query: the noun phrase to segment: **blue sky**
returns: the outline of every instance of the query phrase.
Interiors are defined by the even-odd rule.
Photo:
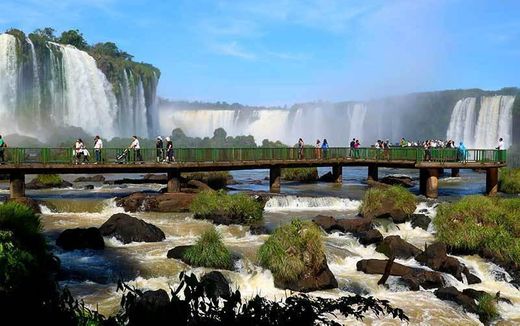
[[[152,63],[163,71],[158,95],[174,99],[239,102],[246,104],[280,105],[313,100],[358,100],[418,91],[477,87],[485,89],[496,89],[506,86],[520,86],[520,0],[358,0],[256,0],[252,1],[186,0],[156,1],[132,0],[0,0],[0,30],[14,27],[29,32],[40,27],[51,26],[60,32],[67,29],[80,29],[89,42],[114,41],[124,50],[134,55],[136,60]]]

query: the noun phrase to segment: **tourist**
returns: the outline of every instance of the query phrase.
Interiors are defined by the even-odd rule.
[[[463,143],[464,142],[460,142],[459,146],[457,151],[458,161],[465,161],[466,159],[466,148]]]
[[[298,159],[303,159],[304,157],[304,142],[302,138],[299,138],[298,143]]]
[[[327,155],[329,146],[327,141],[328,140],[324,139],[321,147],[323,154],[323,158],[326,159],[327,159]]]
[[[319,139],[317,139],[315,147],[315,158],[317,159],[321,159],[321,143]]]
[[[163,141],[161,136],[157,136],[156,143],[156,159],[158,163],[164,161],[164,150]]]
[[[498,142],[498,146],[495,148],[498,150],[503,150],[504,148],[504,143],[503,138],[500,138]]]
[[[75,156],[74,162],[75,164],[79,164],[81,160],[81,158],[83,154],[83,144],[82,140],[78,138],[75,143],[74,150],[74,158]]]
[[[400,143],[400,147],[406,147],[408,143],[405,139],[404,136],[402,139],[401,137]]]
[[[95,137],[94,142],[95,160],[96,160],[95,164],[98,164],[100,161],[101,163],[101,151],[103,147],[103,143],[100,137],[98,135],[96,136]]]
[[[360,146],[360,142],[359,139],[356,139],[354,143],[354,154],[355,158],[360,158],[359,150]]]
[[[431,161],[432,158],[431,153],[431,145],[430,141],[426,141],[424,144],[424,151],[425,149],[424,157],[424,161],[432,162]]]
[[[129,145],[129,149],[133,149],[134,151],[134,161],[142,161],[142,157],[141,154],[139,141],[137,137],[137,136],[134,135],[132,138],[133,140],[130,146]]]
[[[353,138],[349,145],[350,145],[349,148],[350,146],[350,151],[349,156],[351,156],[351,157],[355,155],[355,148],[356,140],[357,139]]]
[[[165,138],[166,142],[167,160],[168,163],[173,162],[175,162],[175,160],[173,148],[173,143],[170,137],[167,137]]]
[[[5,152],[4,154],[5,149],[7,146],[6,142],[4,140],[0,134],[0,164],[4,164],[5,162]]]

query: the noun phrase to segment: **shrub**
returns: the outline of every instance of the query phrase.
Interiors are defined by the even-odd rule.
[[[289,181],[310,182],[316,181],[318,178],[318,171],[316,167],[312,167],[308,168],[288,168],[282,169],[282,179]]]
[[[480,318],[485,324],[489,324],[489,322],[500,316],[498,312],[495,298],[489,294],[486,294],[482,296],[477,300],[477,311]]]
[[[55,174],[40,174],[36,176],[36,181],[47,186],[54,187],[59,186],[62,184],[63,180],[59,175]]]
[[[322,264],[325,257],[322,235],[320,228],[310,221],[303,221],[296,219],[289,223],[278,227],[262,246],[258,250],[258,258],[261,265],[269,270],[273,273],[274,277],[284,282],[296,281],[305,271],[317,271]]]
[[[0,231],[0,286],[4,289],[2,290],[11,291],[16,290],[19,285],[23,284],[25,278],[27,278],[31,275],[30,272],[35,267],[35,261],[33,256],[28,252],[17,247],[11,231]]]
[[[12,232],[13,236],[22,248],[31,251],[37,251],[42,254],[46,249],[45,240],[41,233],[42,228],[40,218],[27,206],[13,202],[8,202],[0,206],[0,230],[7,230]]]
[[[394,207],[403,211],[408,215],[412,215],[416,208],[416,200],[414,195],[401,186],[395,185],[388,187],[377,187],[369,189],[365,194],[360,208],[362,216],[369,216],[382,208],[385,202],[389,202],[393,203]]]
[[[229,250],[225,247],[220,234],[213,226],[210,229],[206,231],[200,236],[195,245],[187,249],[184,254],[184,259],[191,265],[198,267],[203,267],[225,269],[232,269],[232,259]]]
[[[520,264],[520,209],[520,199],[501,199],[482,196],[468,196],[455,203],[439,205],[436,217],[433,221],[437,231],[437,237],[443,242],[455,249],[474,252],[484,249],[490,250],[495,256],[507,261]]]
[[[237,223],[254,224],[258,222],[262,219],[262,205],[248,195],[242,193],[230,195],[222,191],[215,192],[213,191],[203,191],[197,195],[190,206],[190,211],[194,213],[196,218],[200,218],[204,219],[209,218],[213,215],[227,215]]]
[[[499,191],[506,193],[515,194],[520,193],[520,168],[513,169],[511,168],[501,168],[499,176]]]

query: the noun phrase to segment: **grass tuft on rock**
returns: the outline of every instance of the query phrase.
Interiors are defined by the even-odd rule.
[[[226,215],[240,223],[248,224],[249,225],[254,224],[262,220],[262,211],[263,209],[261,204],[246,194],[242,193],[231,195],[228,194],[223,191],[213,192],[215,191],[203,191],[197,195],[190,206],[190,211],[193,212],[196,218],[211,219],[211,215]]]
[[[388,187],[376,187],[369,189],[365,194],[360,209],[362,216],[370,216],[375,212],[381,209],[385,202],[393,202],[394,207],[403,211],[408,215],[413,214],[416,208],[416,200],[415,196],[402,186],[396,185]]]
[[[506,193],[513,194],[520,194],[520,168],[512,169],[514,168],[501,168],[499,175],[499,191]]]
[[[311,167],[307,168],[288,168],[282,169],[282,179],[288,181],[309,182],[313,182],[318,180],[318,171],[316,167]]]
[[[296,219],[288,223],[277,228],[274,232],[259,249],[257,254],[260,264],[271,271],[276,279],[286,282],[294,281],[301,277],[306,271],[315,271],[320,268],[325,257],[324,247],[321,229],[310,221],[303,221]]]
[[[57,174],[40,174],[36,176],[36,181],[44,185],[51,187],[57,187],[61,185],[63,181],[63,179]]]
[[[499,311],[498,313],[496,298],[489,294],[482,295],[477,301],[477,311],[480,318],[483,321],[487,324],[493,320],[499,317]]]
[[[501,260],[520,264],[520,198],[505,199],[493,198],[482,196],[468,196],[455,203],[439,205],[436,217],[433,222],[437,231],[437,239],[456,249],[464,251],[476,252],[486,249]]]
[[[225,247],[220,234],[213,226],[203,233],[197,240],[195,245],[187,249],[184,255],[184,259],[191,265],[197,267],[202,267],[224,269],[232,269],[232,259],[230,251]]]

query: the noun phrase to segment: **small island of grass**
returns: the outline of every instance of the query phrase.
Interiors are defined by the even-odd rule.
[[[365,194],[360,209],[361,215],[367,218],[371,218],[388,217],[392,218],[395,223],[401,223],[408,219],[415,211],[417,203],[415,196],[407,190],[401,186],[392,186],[388,187],[377,187],[369,189]]]
[[[230,251],[225,246],[222,240],[221,234],[213,227],[211,227],[200,236],[194,245],[186,249],[183,255],[184,261],[193,266],[198,267],[202,267],[224,269],[232,269],[232,259]]]
[[[282,179],[288,181],[309,182],[313,182],[318,180],[318,171],[316,167],[311,167],[307,168],[288,168],[282,169]]]

